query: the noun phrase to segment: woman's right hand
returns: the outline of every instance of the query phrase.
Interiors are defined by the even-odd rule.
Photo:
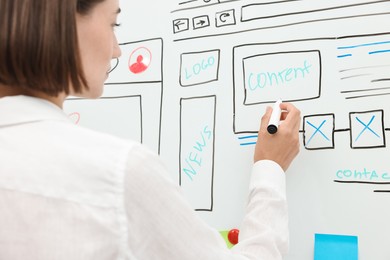
[[[301,120],[300,111],[292,103],[281,103],[280,107],[282,111],[280,124],[276,133],[271,135],[267,130],[268,123],[272,113],[272,108],[268,107],[262,118],[255,149],[254,160],[256,162],[260,160],[271,160],[277,163],[286,171],[293,160],[299,152],[300,147],[299,138],[299,129]]]

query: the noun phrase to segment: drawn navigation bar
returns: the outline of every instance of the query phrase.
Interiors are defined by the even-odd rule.
[[[388,15],[390,8],[390,1],[386,0],[372,0],[316,1],[303,0],[299,1],[268,1],[265,3],[252,3],[233,8],[231,3],[236,1],[210,1],[206,4],[200,5],[194,1],[182,2],[187,6],[171,11],[173,15],[173,32],[178,37],[173,41],[184,41],[199,38],[220,36],[231,34],[243,33],[251,31],[285,27],[310,23],[330,21],[335,20],[356,19],[360,17],[379,16]],[[195,24],[191,27],[185,25],[191,20],[197,22],[193,17],[208,16],[210,20],[215,19],[215,28],[220,30],[196,30],[199,24]],[[200,27],[204,29],[212,27],[211,23],[210,26]],[[177,34],[177,33],[186,31],[189,33]],[[231,25],[228,27],[223,27],[226,25]]]

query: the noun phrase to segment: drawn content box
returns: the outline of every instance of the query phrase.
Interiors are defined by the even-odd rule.
[[[280,98],[284,100],[299,100],[312,99],[320,96],[321,71],[321,61],[319,51],[300,51],[260,54],[247,57],[243,59],[243,68],[244,74],[243,81],[245,95],[243,104],[248,105],[272,102]]]

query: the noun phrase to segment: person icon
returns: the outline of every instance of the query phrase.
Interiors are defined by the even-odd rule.
[[[144,72],[148,67],[145,63],[144,65],[143,59],[144,59],[142,55],[138,55],[135,63],[131,64],[129,70],[130,68],[130,71],[136,74]]]

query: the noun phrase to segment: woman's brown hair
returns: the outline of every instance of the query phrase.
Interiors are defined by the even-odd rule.
[[[61,92],[70,93],[70,87],[79,94],[84,88],[88,88],[83,70],[78,46],[76,22],[76,13],[86,15],[98,3],[105,0],[0,0],[0,84],[23,89],[43,92],[51,96],[56,96]]]

